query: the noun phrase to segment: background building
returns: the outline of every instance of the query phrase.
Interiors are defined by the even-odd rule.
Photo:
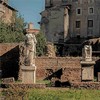
[[[41,19],[41,23],[40,21],[41,28],[45,34],[48,41],[55,43],[59,43],[57,44],[65,42],[69,39],[74,37],[83,38],[91,38],[100,37],[100,0],[45,0],[45,10],[42,12],[41,13],[42,18]]]
[[[13,23],[11,22],[15,20],[14,19],[13,14],[16,13],[17,10],[12,7],[8,4],[8,0],[0,0],[0,18],[6,23]]]

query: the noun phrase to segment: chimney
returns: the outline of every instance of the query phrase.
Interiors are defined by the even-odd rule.
[[[33,29],[33,23],[29,23],[28,25],[28,29]]]

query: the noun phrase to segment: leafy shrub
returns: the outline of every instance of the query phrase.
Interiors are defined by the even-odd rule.
[[[9,89],[8,87],[7,89],[2,91],[3,95],[5,96],[6,100],[28,100],[27,97],[27,88],[23,87],[24,88],[17,87],[13,85],[11,85]]]
[[[37,55],[37,56],[41,56],[45,55],[46,51],[45,48],[46,50],[46,39],[43,33],[41,31],[40,33],[36,35],[37,43],[36,47]]]
[[[17,16],[15,13],[13,16],[15,19],[15,21],[12,20],[12,23],[4,23],[0,18],[0,43],[6,43],[9,42],[7,43],[16,42],[20,42],[24,40],[23,30],[26,25],[23,18],[21,16]]]

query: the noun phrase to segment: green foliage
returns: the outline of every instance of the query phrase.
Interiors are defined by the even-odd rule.
[[[22,88],[17,86],[17,87],[12,84],[11,85],[11,86],[5,90],[2,91],[2,97],[3,95],[5,99],[3,100],[28,100],[27,97],[28,96],[27,93],[28,89],[24,87]]]
[[[41,31],[40,33],[36,35],[37,43],[36,47],[37,55],[37,56],[41,56],[45,55],[46,51],[45,49],[46,47],[46,39],[43,33]]]
[[[21,16],[17,16],[15,13],[13,16],[15,18],[12,18],[12,23],[10,24],[4,23],[1,19],[0,22],[0,43],[6,43],[9,42],[7,43],[16,42],[20,42],[24,40],[23,30],[26,24],[25,25],[24,20]],[[13,20],[14,19],[16,20]]]
[[[100,100],[100,91],[98,90],[77,90],[79,89],[75,90],[71,90],[66,88],[67,89],[59,88],[58,89],[56,88],[52,89],[54,88],[50,89],[35,89],[29,92],[29,99],[27,100]]]
[[[12,86],[12,87],[6,90],[2,91],[4,93],[0,96],[4,96],[6,99],[7,100],[100,100],[100,91],[98,90],[91,90],[81,89],[83,90],[76,89],[60,88],[54,88],[38,89],[30,89],[30,90],[26,88],[21,88]]]

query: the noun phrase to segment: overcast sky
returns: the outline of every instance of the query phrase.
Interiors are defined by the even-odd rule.
[[[44,3],[45,0],[9,0],[9,4],[16,9],[17,9],[22,16],[23,18],[24,16],[25,22],[29,22],[27,23],[32,22],[33,23],[35,28],[39,28],[39,24],[36,22],[39,22],[41,18],[40,14],[39,13],[44,10],[44,6],[45,8]]]

